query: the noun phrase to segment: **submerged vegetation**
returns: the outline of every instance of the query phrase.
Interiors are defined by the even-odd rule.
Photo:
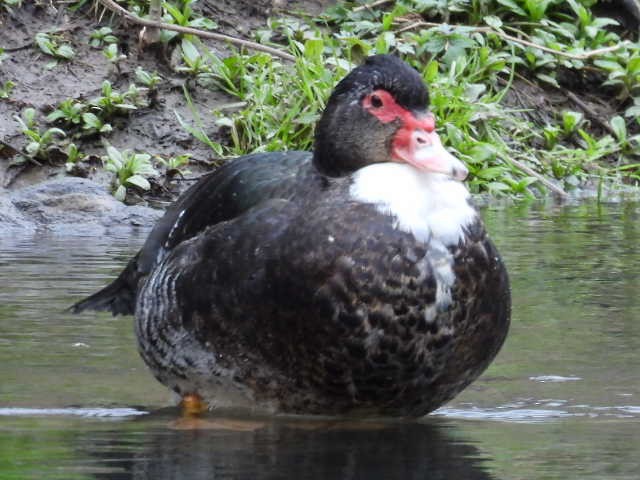
[[[258,151],[312,148],[314,126],[335,83],[368,54],[395,52],[419,70],[430,89],[430,101],[445,145],[466,162],[470,170],[469,184],[472,191],[530,197],[549,191],[586,186],[636,184],[640,181],[640,46],[636,33],[619,23],[625,15],[604,15],[595,0],[399,0],[362,3],[341,2],[317,17],[301,14],[270,19],[266,28],[254,32],[254,40],[294,55],[294,62],[230,46],[232,54],[222,57],[193,35],[164,30],[158,35],[166,52],[173,52],[169,67],[184,78],[185,101],[191,105],[191,93],[197,89],[209,89],[229,95],[235,100],[213,111],[220,132],[207,131],[194,106],[192,120],[178,118],[183,128],[211,147],[213,156],[228,157]],[[96,99],[70,98],[53,107],[45,119],[50,129],[28,124],[29,119],[16,117],[29,140],[24,155],[42,162],[53,147],[68,154],[67,168],[84,160],[73,143],[89,135],[106,139],[117,126],[113,120],[150,106],[162,77],[139,68],[135,73],[136,83],[121,93],[105,80]],[[128,187],[149,190],[148,177],[157,174],[156,168],[163,165],[152,152],[121,154],[111,146],[102,160],[105,168],[115,173],[114,192],[123,199]],[[218,25],[200,14],[196,0],[175,0],[162,3],[162,22],[213,31]],[[119,63],[126,58],[116,26],[96,25],[87,41],[115,66],[111,75],[121,75]],[[74,62],[74,51],[68,35],[40,31],[34,41],[53,69],[57,61]],[[126,0],[119,4],[140,17],[148,16],[149,0]],[[10,98],[13,82],[4,82],[0,91],[0,98]],[[5,10],[19,8],[21,2],[0,0]],[[177,156],[171,161],[184,168],[189,158]],[[71,8],[89,8],[92,2],[78,1]]]

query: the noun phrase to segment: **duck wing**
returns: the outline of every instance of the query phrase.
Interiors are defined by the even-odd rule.
[[[111,311],[113,315],[134,313],[135,300],[140,279],[145,278],[165,255],[182,242],[188,240],[212,225],[232,219],[261,202],[279,198],[288,199],[304,193],[310,195],[323,184],[322,179],[311,166],[312,153],[299,151],[261,153],[240,157],[209,174],[203,176],[173,204],[168,209],[152,230],[143,246],[114,281],[98,292],[72,306],[70,310],[75,313],[87,310]]]

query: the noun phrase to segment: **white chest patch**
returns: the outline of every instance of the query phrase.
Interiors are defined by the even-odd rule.
[[[353,182],[350,188],[350,196],[358,201],[375,204],[379,212],[395,216],[396,228],[411,233],[418,239],[425,242],[435,238],[445,245],[457,244],[463,235],[463,227],[470,225],[477,218],[477,212],[468,204],[469,192],[463,184],[442,175],[419,171],[410,165],[395,163],[383,163],[370,165],[357,171],[353,176]]]

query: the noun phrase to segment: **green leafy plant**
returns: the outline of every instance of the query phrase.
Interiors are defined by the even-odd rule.
[[[8,99],[11,95],[11,93],[14,87],[15,87],[15,83],[11,81],[5,81],[0,87],[0,99]]]
[[[98,29],[91,33],[89,43],[92,47],[97,48],[101,47],[105,44],[117,44],[118,40],[110,27],[105,26]]]
[[[636,50],[635,52],[625,50],[605,59],[595,61],[594,63],[608,72],[608,78],[604,85],[613,86],[618,88],[620,92],[618,96],[623,100],[632,97],[640,97],[640,51]]]
[[[75,52],[69,44],[63,43],[62,37],[58,35],[40,32],[35,35],[35,42],[43,53],[55,58],[55,61],[51,62],[47,65],[47,69],[56,65],[58,60],[70,60],[75,56]]]
[[[76,168],[81,161],[85,158],[85,156],[74,143],[70,143],[67,147],[66,153],[67,157],[65,164],[65,168],[67,172],[71,172],[75,168]]]
[[[60,122],[68,126],[81,124],[82,118],[82,113],[87,109],[86,105],[73,99],[66,99],[59,104],[46,118],[47,122],[53,123],[54,122]]]
[[[114,90],[111,83],[107,80],[102,82],[101,91],[101,96],[94,98],[88,103],[100,113],[100,117],[104,119],[119,113],[122,114],[138,108],[134,103],[130,103],[131,98],[134,94],[138,95],[138,91],[122,93]]]
[[[562,131],[565,136],[568,136],[572,134],[577,131],[580,126],[584,123],[584,115],[579,112],[569,111],[565,111],[562,115]]]
[[[21,117],[15,116],[14,118],[19,124],[24,135],[28,138],[28,142],[25,148],[25,152],[28,158],[35,160],[48,160],[50,149],[57,146],[57,140],[62,137],[66,136],[65,132],[58,128],[50,128],[42,131],[37,125],[36,112],[34,108],[28,108],[22,111]]]
[[[157,72],[150,73],[144,70],[142,67],[138,66],[135,71],[135,75],[136,79],[139,83],[152,90],[156,88],[162,79]]]
[[[466,162],[470,170],[469,184],[472,190],[529,197],[545,189],[544,176],[555,178],[569,187],[606,175],[633,178],[636,152],[636,137],[640,128],[639,45],[621,40],[614,21],[593,14],[593,0],[399,0],[362,8],[351,8],[340,3],[316,20],[271,20],[268,29],[256,33],[261,42],[277,43],[297,57],[291,65],[262,54],[238,52],[220,60],[194,38],[184,37],[179,45],[183,63],[177,69],[196,78],[198,84],[221,90],[238,100],[213,112],[221,129],[220,142],[210,140],[195,112],[193,124],[178,117],[184,128],[212,148],[217,155],[236,155],[254,151],[312,147],[313,127],[334,84],[367,54],[390,53],[402,55],[421,73],[430,88],[431,110],[435,113],[444,144]],[[548,111],[537,115],[513,101],[522,85],[550,90],[567,88],[567,79],[584,79],[587,90],[616,91],[627,122],[612,119],[613,136],[601,131],[588,112]],[[170,13],[176,23],[194,20],[195,15],[182,4]]]
[[[615,116],[610,121],[610,125],[615,137],[618,142],[623,153],[640,157],[640,134],[630,135],[628,129],[626,122],[622,116]]]
[[[131,111],[148,104],[147,95],[148,89],[131,84],[125,92],[115,91],[109,81],[104,81],[101,87],[101,95],[87,102],[82,100],[72,99],[63,100],[46,118],[47,121],[69,129],[70,133],[75,137],[89,135],[105,135],[111,133],[113,128],[110,122],[113,117],[119,115],[124,115]]]
[[[120,53],[118,49],[118,45],[115,43],[109,43],[103,50],[103,54],[106,59],[111,63],[116,66],[119,72],[119,66],[120,62],[121,62],[127,58],[125,54]]]
[[[100,134],[106,134],[112,132],[112,126],[99,117],[93,113],[89,112],[82,113],[82,119],[83,123],[82,127],[85,132],[91,134],[95,133]]]
[[[151,163],[151,155],[144,153],[138,153],[128,150],[120,151],[110,145],[106,146],[107,155],[102,157],[106,169],[115,174],[115,182],[114,196],[119,200],[123,202],[126,196],[128,187],[134,187],[147,192],[151,187],[147,177],[157,176],[158,173]]]
[[[201,74],[207,74],[211,72],[211,67],[206,60],[205,56],[201,54],[196,46],[187,38],[181,40],[181,50],[183,65],[176,67],[176,71],[193,75],[195,76]]]
[[[165,167],[167,174],[172,174],[178,173],[182,175],[190,173],[185,167],[189,164],[191,154],[183,154],[167,158],[166,159],[158,156],[156,158],[161,165]]]
[[[194,18],[194,12],[192,6],[197,0],[179,0],[175,2],[163,2],[163,8],[167,13],[162,17],[165,22],[187,27],[209,30],[213,30],[217,28],[217,24],[213,21],[205,17],[200,17]],[[160,35],[160,39],[165,43],[178,36],[178,32],[163,30]]]
[[[84,156],[84,154],[82,154],[78,148],[74,143],[70,143],[67,148],[67,152],[68,162],[71,163],[76,163],[80,161],[81,161]]]

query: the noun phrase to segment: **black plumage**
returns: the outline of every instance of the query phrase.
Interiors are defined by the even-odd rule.
[[[140,252],[110,286],[74,306],[74,310],[99,309],[135,316],[140,353],[158,379],[181,395],[199,394],[213,406],[247,405],[272,411],[339,414],[382,414],[412,416],[428,413],[457,394],[487,367],[504,341],[509,326],[510,296],[506,270],[480,219],[462,198],[459,203],[473,213],[464,217],[459,237],[441,234],[436,225],[428,235],[405,227],[393,210],[354,195],[357,174],[371,164],[392,165],[400,161],[394,153],[398,132],[417,119],[415,149],[433,134],[426,120],[428,93],[418,73],[394,56],[375,56],[353,71],[337,86],[318,125],[315,152],[260,153],[239,158],[203,178],[183,195],[157,224]],[[366,100],[381,91],[389,93],[393,106],[385,96],[381,115]],[[458,164],[449,171],[460,173]]]

